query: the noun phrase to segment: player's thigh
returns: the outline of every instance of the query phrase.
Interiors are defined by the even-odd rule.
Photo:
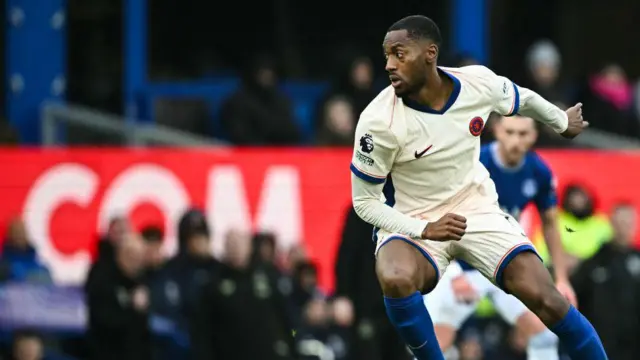
[[[461,240],[455,243],[454,255],[469,263],[500,288],[508,292],[504,285],[504,278],[505,270],[512,260],[519,254],[529,252],[537,255],[536,250],[518,223],[511,217],[505,214],[497,212],[467,217],[468,230]]]
[[[509,325],[516,325],[525,314],[530,313],[526,306],[519,300],[515,297],[492,285],[494,289],[491,293],[490,297],[496,310]]]
[[[376,271],[384,292],[386,287],[397,286],[397,282],[405,282],[408,278],[416,288],[423,293],[432,291],[450,260],[447,250],[449,244],[436,242],[416,240],[397,234],[380,234],[376,249]]]
[[[467,319],[474,313],[480,299],[484,294],[483,289],[476,289],[479,296],[477,300],[465,301],[459,301],[456,297],[452,286],[452,282],[455,276],[450,273],[445,272],[440,281],[432,291],[424,297],[425,304],[434,324],[458,330]]]

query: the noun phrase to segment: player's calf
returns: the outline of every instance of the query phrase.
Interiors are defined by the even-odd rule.
[[[435,335],[431,318],[423,302],[421,290],[428,286],[433,286],[437,280],[437,272],[423,256],[410,244],[401,239],[389,241],[379,249],[376,264],[376,270],[383,292],[385,305],[389,319],[393,323],[400,335],[418,360],[444,360]]]
[[[506,267],[503,274],[503,287],[519,299],[545,323],[558,337],[567,349],[571,358],[585,360],[606,360],[607,356],[600,340],[595,330],[588,320],[577,311],[559,292],[555,287],[550,275],[535,253],[524,252],[515,256]]]

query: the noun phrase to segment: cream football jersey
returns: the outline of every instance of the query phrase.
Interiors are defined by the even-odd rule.
[[[383,196],[386,204],[409,216],[434,221],[446,213],[454,211],[463,216],[476,212],[493,211],[497,208],[497,194],[487,171],[479,161],[480,147],[480,135],[492,111],[507,116],[517,114],[520,102],[518,87],[506,78],[498,76],[484,66],[470,66],[461,68],[439,68],[453,80],[454,88],[449,100],[441,110],[435,110],[407,99],[398,98],[392,87],[388,87],[379,94],[362,113],[356,131],[356,139],[351,166],[352,173],[359,178],[368,182],[378,184],[384,183]]]

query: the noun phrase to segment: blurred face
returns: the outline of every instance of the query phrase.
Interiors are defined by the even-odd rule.
[[[352,83],[358,88],[362,89],[366,89],[370,88],[373,81],[373,71],[372,66],[370,62],[365,60],[358,60],[355,64],[352,70],[352,74],[351,75],[352,79]]]
[[[326,121],[329,128],[336,133],[343,135],[349,135],[353,132],[355,124],[353,117],[353,109],[350,103],[344,100],[335,100],[327,103],[327,117]]]
[[[190,254],[199,257],[208,257],[210,254],[210,246],[209,237],[204,234],[197,234],[190,237],[187,245],[187,249]]]
[[[111,242],[116,243],[120,242],[130,230],[127,220],[123,219],[117,219],[111,222],[108,232],[108,237]]]
[[[260,248],[260,258],[264,261],[268,263],[274,263],[275,261],[276,252],[274,246],[269,242],[265,241],[261,243]]]
[[[460,360],[480,360],[483,358],[483,354],[481,345],[478,340],[474,339],[468,339],[463,341],[460,345]]]
[[[499,144],[501,154],[508,165],[514,166],[520,163],[527,152],[535,143],[537,135],[533,119],[525,117],[516,116],[512,117],[502,117],[494,127],[494,131]]]
[[[620,66],[616,65],[609,65],[602,70],[601,74],[607,82],[613,85],[623,84],[626,83],[626,75],[624,71]]]
[[[314,299],[309,302],[306,308],[305,315],[306,321],[308,324],[317,326],[325,324],[329,315],[326,302],[321,299]]]
[[[237,268],[245,268],[249,263],[252,250],[252,244],[250,234],[239,231],[233,230],[227,234],[225,245],[225,260],[230,265]]]
[[[636,212],[634,208],[628,206],[624,206],[616,209],[612,215],[611,220],[611,224],[613,228],[615,236],[615,240],[619,245],[626,246],[630,246],[634,241],[637,228],[636,221]]]
[[[23,221],[19,219],[15,219],[10,223],[8,231],[8,239],[14,247],[19,248],[25,248],[29,245],[28,238],[25,225]]]
[[[118,245],[118,261],[121,268],[126,273],[130,275],[137,275],[147,266],[147,258],[146,254],[147,248],[143,239],[136,234],[129,233],[125,235],[121,242]]]
[[[333,302],[332,306],[334,321],[340,326],[346,327],[352,325],[354,318],[354,310],[351,302],[345,299],[337,299]]]
[[[417,93],[423,86],[426,82],[428,74],[429,65],[436,61],[438,53],[438,47],[434,44],[426,40],[415,40],[408,38],[406,30],[395,30],[387,33],[383,43],[383,47],[386,60],[385,70],[389,73],[389,78],[397,96],[403,96]]]
[[[261,86],[265,88],[271,88],[275,86],[277,81],[277,78],[274,70],[268,67],[264,67],[259,69],[256,76],[257,83]]]
[[[559,71],[558,67],[551,64],[543,63],[539,63],[534,65],[532,69],[532,73],[533,77],[538,84],[543,85],[551,85],[555,83],[557,79]]]
[[[581,191],[575,191],[570,194],[568,200],[568,204],[569,210],[576,211],[580,211],[586,208],[589,204],[589,199],[585,192]]]
[[[14,350],[14,356],[16,360],[39,360],[43,358],[43,348],[42,344],[40,340],[34,337],[29,337],[20,339],[16,342]]]

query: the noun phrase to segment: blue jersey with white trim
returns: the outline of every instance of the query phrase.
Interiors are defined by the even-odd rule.
[[[524,208],[533,202],[540,214],[557,205],[557,198],[554,179],[552,172],[546,163],[533,151],[528,152],[520,164],[515,167],[508,167],[503,164],[498,155],[498,142],[482,146],[480,154],[480,160],[487,170],[495,184],[498,195],[498,201],[502,210],[518,220]],[[463,262],[459,261],[464,270],[471,270],[471,266]]]

